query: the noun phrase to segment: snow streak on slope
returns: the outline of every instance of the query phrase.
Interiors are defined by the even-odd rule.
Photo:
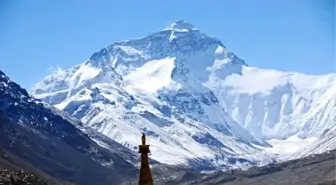
[[[88,126],[129,148],[136,151],[141,133],[145,132],[149,137],[148,141],[151,145],[152,157],[160,162],[175,164],[188,163],[195,167],[206,169],[217,167],[224,168],[271,161],[271,159],[255,146],[269,146],[266,142],[253,136],[241,126],[230,118],[219,103],[217,96],[208,88],[207,84],[211,78],[224,79],[233,74],[240,74],[245,62],[227,50],[220,41],[201,32],[185,21],[177,21],[168,28],[139,39],[117,42],[93,54],[88,61],[73,68],[52,74],[36,85],[32,91],[33,95],[81,120]],[[80,71],[89,71],[85,75]]]
[[[158,92],[163,88],[168,89],[179,89],[178,84],[171,79],[172,72],[175,67],[174,58],[168,58],[170,59],[157,60],[153,60],[146,63],[141,67],[136,70],[132,73],[124,77],[126,84],[126,91],[135,93],[138,92],[145,94],[154,94]]]

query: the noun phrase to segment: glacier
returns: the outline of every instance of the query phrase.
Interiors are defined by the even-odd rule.
[[[318,128],[309,128],[308,117],[316,117],[314,109],[326,106],[329,100],[322,102],[324,100],[323,96],[333,96],[336,92],[328,92],[332,87],[336,85],[336,75],[334,74],[315,76],[296,73],[287,73],[278,71],[261,69],[250,67],[244,67],[242,76],[234,75],[219,83],[221,87],[217,88],[217,95],[226,111],[239,123],[246,128],[253,134],[266,139],[283,139],[299,133],[301,138],[317,136],[323,133],[324,130],[328,128],[333,120],[324,120],[319,123],[314,124]]]
[[[308,75],[295,72],[286,72],[243,66],[242,75],[231,75],[224,81],[213,79],[212,88],[225,110],[230,116],[234,120],[249,131],[253,135],[266,140],[274,147],[265,149],[266,152],[279,156],[283,160],[290,158],[293,154],[295,157],[301,148],[306,148],[314,143],[318,143],[325,132],[332,129],[336,124],[335,111],[336,102],[335,101],[336,93],[335,89],[336,85],[336,74],[316,75]],[[329,143],[328,150],[336,149],[336,146]],[[321,150],[320,152],[327,150]]]
[[[266,164],[278,158],[273,149],[272,140],[285,141],[292,137],[303,139],[316,140],[335,123],[335,117],[328,116],[323,111],[325,103],[321,97],[325,96],[326,101],[335,95],[335,91],[329,92],[330,87],[336,84],[336,74],[317,76],[306,75],[293,72],[282,72],[251,67],[224,46],[221,41],[202,32],[186,21],[181,20],[175,22],[169,27],[141,38],[116,42],[96,52],[85,62],[69,69],[55,71],[36,84],[31,91],[32,95],[82,121],[84,125],[93,129],[132,150],[136,151],[142,132],[146,133],[152,150],[151,158],[165,164],[187,164],[202,169],[224,169]],[[304,148],[301,144],[296,148]],[[291,154],[300,149],[294,149]],[[335,115],[332,111],[327,114]]]

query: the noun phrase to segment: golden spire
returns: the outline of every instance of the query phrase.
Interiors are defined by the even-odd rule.
[[[148,153],[150,153],[149,149],[149,145],[146,145],[146,137],[144,133],[143,134],[141,138],[142,140],[142,145],[139,145],[139,153],[141,153],[141,164],[139,180],[139,185],[154,185],[150,168],[149,166]]]

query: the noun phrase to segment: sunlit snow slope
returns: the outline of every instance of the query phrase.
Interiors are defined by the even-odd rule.
[[[91,127],[129,148],[136,151],[142,131],[148,135],[152,153],[151,157],[163,163],[174,164],[186,164],[203,169],[235,167],[268,162],[272,160],[255,146],[263,147],[268,146],[268,143],[251,135],[248,131],[230,118],[224,110],[216,97],[207,84],[211,78],[217,78],[223,80],[233,74],[240,74],[245,62],[230,52],[226,48],[220,41],[201,32],[185,21],[177,21],[168,28],[142,38],[126,41],[116,42],[94,54],[84,63],[67,70],[59,70],[48,76],[31,90],[33,95],[54,106],[69,113]]]
[[[253,135],[257,137],[266,139],[274,147],[265,149],[266,152],[278,155],[283,159],[288,157],[299,151],[302,147],[309,148],[313,142],[318,143],[324,133],[336,125],[336,118],[335,101],[336,93],[335,89],[336,85],[336,74],[320,75],[307,75],[294,72],[284,72],[272,70],[267,70],[244,66],[242,71],[242,75],[232,75],[224,80],[213,79],[211,84],[213,92],[219,99],[220,104],[230,116],[233,119],[249,131]],[[326,149],[335,149],[335,144],[323,148]],[[326,150],[321,149],[320,153]]]
[[[232,75],[225,80],[217,83],[218,85],[214,90],[221,104],[233,119],[249,130],[252,134],[262,138],[273,139],[284,139],[299,133],[300,138],[315,137],[320,135],[332,125],[333,120],[323,114],[329,114],[336,115],[326,107],[331,105],[331,97],[335,96],[335,91],[332,91],[332,87],[336,85],[336,74],[314,76],[291,72],[286,73],[278,71],[261,69],[250,67],[243,67],[243,75]]]

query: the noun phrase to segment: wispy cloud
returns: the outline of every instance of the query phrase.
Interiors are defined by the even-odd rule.
[[[48,75],[49,74],[56,72],[62,71],[62,69],[58,64],[55,68],[55,66],[51,66],[47,68]]]

